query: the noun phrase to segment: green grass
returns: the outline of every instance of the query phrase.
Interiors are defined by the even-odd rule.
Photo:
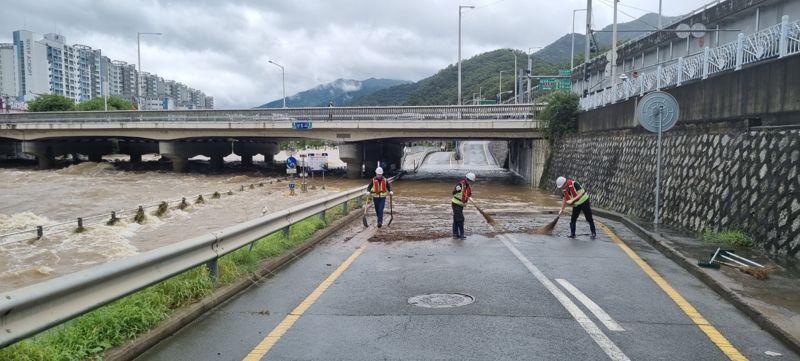
[[[205,266],[200,266],[128,296],[32,337],[0,350],[0,360],[9,361],[102,359],[103,351],[133,339],[153,328],[168,318],[175,310],[195,302],[212,293],[215,288],[232,283],[244,276],[253,273],[264,260],[278,256],[308,239],[315,233],[343,215],[341,206],[327,211],[324,221],[316,215],[292,225],[289,238],[280,230],[257,241],[251,251],[247,245],[221,258],[219,262],[219,281],[215,287]],[[350,204],[351,211],[357,206],[353,200]]]
[[[708,242],[720,244],[741,248],[747,248],[753,246],[753,241],[750,236],[742,231],[738,230],[713,231],[707,229],[699,234],[699,238]]]

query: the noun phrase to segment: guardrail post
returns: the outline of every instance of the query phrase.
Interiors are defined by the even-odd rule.
[[[683,72],[684,60],[683,56],[678,58],[677,73],[677,80],[676,85],[679,86],[682,84],[684,71]]]
[[[735,70],[739,70],[742,68],[744,51],[744,40],[745,36],[743,33],[739,33],[737,39],[736,55],[736,59]]]
[[[244,190],[244,185],[241,185],[240,188],[240,192],[243,192]]]
[[[789,15],[783,15],[781,19],[781,25],[779,43],[779,58],[782,58],[788,54],[789,36]]]
[[[320,220],[324,222],[326,219],[326,211],[324,210],[319,213]]]
[[[116,215],[116,212],[114,211],[111,212],[111,217],[107,223],[106,224],[110,226],[115,225],[119,220]]]
[[[80,217],[78,217],[77,220],[77,227],[75,231],[77,233],[83,232],[85,229],[83,225],[83,219]]]
[[[41,239],[43,236],[43,226],[37,226],[37,239]]]
[[[706,79],[708,78],[710,63],[710,48],[705,46],[704,50],[703,63],[703,70],[702,79]]]
[[[291,225],[284,227],[282,231],[284,235],[286,238],[290,238],[291,236]]]
[[[210,277],[214,285],[216,285],[219,279],[218,257],[208,261],[206,264],[209,274]]]

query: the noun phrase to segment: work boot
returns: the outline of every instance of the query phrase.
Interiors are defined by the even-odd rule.
[[[462,235],[458,237],[462,240],[464,240],[468,238],[464,235]]]
[[[377,225],[378,228],[381,228],[382,226],[381,222],[380,224],[379,222]]]
[[[456,239],[460,239],[460,236],[455,234],[451,236],[453,237],[451,238]]]
[[[592,233],[594,234],[591,234],[590,238],[593,239],[597,238],[596,237],[596,234]]]
[[[569,235],[568,238],[570,238],[575,239],[576,237],[576,235],[572,234],[573,235]]]

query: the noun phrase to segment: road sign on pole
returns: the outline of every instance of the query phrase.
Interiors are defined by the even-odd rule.
[[[639,121],[642,126],[649,131],[657,133],[657,155],[656,178],[655,195],[654,224],[658,225],[660,221],[659,217],[661,172],[662,154],[662,132],[671,129],[675,124],[679,117],[679,106],[676,100],[671,94],[659,91],[655,91],[646,95],[640,100],[638,109]]]

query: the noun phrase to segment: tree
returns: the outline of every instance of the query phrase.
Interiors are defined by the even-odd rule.
[[[28,103],[28,111],[33,112],[46,112],[67,111],[71,111],[75,110],[75,105],[73,99],[57,94],[43,94]]]
[[[93,99],[79,103],[77,106],[77,110],[84,111],[101,111],[105,110],[105,103],[103,97],[95,97]],[[108,105],[108,111],[127,110],[132,110],[133,103],[120,97],[114,96],[110,96],[107,101]]]
[[[546,99],[547,105],[542,113],[542,117],[547,123],[545,132],[551,142],[567,133],[571,133],[577,131],[577,120],[579,109],[579,96],[569,91],[558,91],[549,95]]]

